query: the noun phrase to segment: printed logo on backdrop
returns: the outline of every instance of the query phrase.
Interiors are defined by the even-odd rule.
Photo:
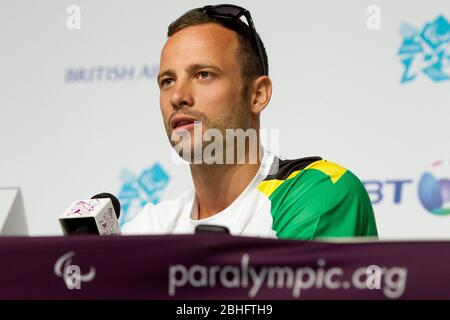
[[[370,197],[372,204],[375,205],[385,202],[389,202],[395,205],[400,205],[409,199],[404,199],[404,193],[406,189],[412,187],[416,189],[419,200],[423,207],[430,213],[437,215],[450,215],[450,161],[439,160],[432,163],[429,169],[423,172],[418,181],[414,181],[414,179],[406,178],[389,179],[383,180],[379,179],[375,180],[364,180],[363,183]]]
[[[111,66],[103,65],[94,66],[74,67],[70,67],[66,68],[64,76],[64,82],[68,84],[77,83],[93,83],[108,82],[139,81],[156,80],[159,69],[159,64],[148,65],[144,64],[145,65],[109,65]]]
[[[143,170],[140,175],[136,175],[127,169],[122,170],[120,177],[122,186],[118,196],[121,206],[121,214],[119,220],[120,226],[129,221],[148,203],[157,204],[161,199],[161,195],[170,180],[168,173],[157,163],[156,163],[151,166]]]
[[[403,38],[401,46],[398,52],[399,57],[404,69],[400,83],[402,84],[410,82],[423,75],[434,82],[450,81],[450,24],[448,19],[442,15],[440,15],[432,21],[427,23],[420,29],[407,23],[403,23],[400,28],[400,33]]]
[[[425,172],[421,177],[419,183],[418,192],[420,201],[425,208],[431,213],[438,215],[445,215],[450,214],[450,178],[450,164],[445,165],[444,161],[440,160],[435,162],[430,169],[431,170]]]
[[[54,272],[56,276],[63,278],[65,284],[69,290],[77,289],[80,290],[82,282],[88,282],[92,281],[95,277],[96,273],[95,268],[91,266],[89,272],[86,274],[82,274],[79,266],[72,263],[72,259],[75,255],[74,250],[65,254],[59,258],[56,262],[54,266]]]

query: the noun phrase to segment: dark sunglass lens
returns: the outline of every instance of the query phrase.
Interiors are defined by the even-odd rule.
[[[232,18],[236,17],[241,15],[244,10],[243,8],[235,6],[225,5],[221,5],[223,6],[216,6],[209,9],[208,11],[210,14],[224,16]]]

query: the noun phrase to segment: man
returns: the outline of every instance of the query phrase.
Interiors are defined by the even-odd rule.
[[[124,225],[122,234],[147,234],[192,233],[199,224],[225,226],[234,235],[297,239],[305,239],[365,236],[378,236],[372,207],[367,193],[358,178],[340,166],[317,157],[310,157],[292,160],[282,160],[268,150],[262,149],[260,143],[260,114],[269,103],[272,92],[272,84],[268,74],[268,64],[265,48],[254,28],[249,12],[242,8],[230,5],[217,5],[191,10],[172,23],[168,30],[168,39],[162,50],[158,80],[160,91],[160,106],[166,130],[172,144],[184,159],[188,160],[195,189],[184,193],[174,200],[162,202],[156,205],[149,204],[132,220]],[[232,152],[232,163],[219,161],[195,161],[193,154],[206,148],[206,142],[197,140],[205,132],[221,133],[227,143],[236,141],[226,135],[227,129],[238,129],[256,132],[257,151],[262,151],[262,157],[253,158],[251,146],[236,142],[230,149],[218,148],[210,155],[221,160]],[[179,138],[186,134],[193,136],[193,141]],[[240,20],[243,15],[247,20],[247,24]]]

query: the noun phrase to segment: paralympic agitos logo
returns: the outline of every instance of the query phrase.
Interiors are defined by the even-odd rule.
[[[96,273],[95,268],[91,266],[89,272],[83,275],[79,266],[72,263],[72,259],[75,255],[75,251],[71,251],[61,256],[56,262],[54,266],[54,272],[56,276],[63,278],[65,284],[69,290],[76,289],[81,289],[81,282],[87,282],[92,281],[95,277]]]
[[[429,212],[436,215],[445,215],[450,214],[450,178],[450,161],[439,160],[433,162],[429,168],[422,173],[417,183],[417,195],[420,202],[425,209]],[[414,179],[390,179],[386,180],[365,180],[363,183],[371,199],[373,205],[379,204],[392,194],[392,203],[397,204],[403,203],[403,195],[405,188],[415,184]]]

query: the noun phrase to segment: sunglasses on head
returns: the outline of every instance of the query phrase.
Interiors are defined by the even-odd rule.
[[[235,5],[225,4],[219,5],[208,5],[202,8],[193,10],[204,11],[209,17],[235,21],[239,19],[243,16],[245,16],[258,50],[259,59],[262,70],[264,75],[268,75],[268,73],[264,63],[262,49],[262,45],[258,37],[250,12],[246,9]]]

